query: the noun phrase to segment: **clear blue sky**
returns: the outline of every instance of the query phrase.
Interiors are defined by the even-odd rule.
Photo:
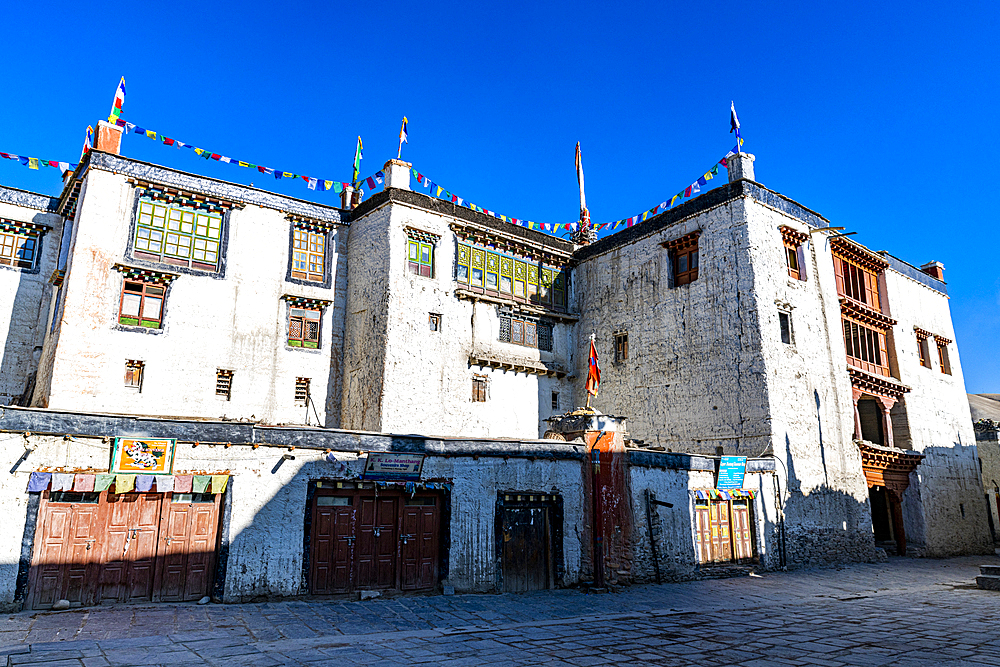
[[[968,392],[1000,392],[1000,240],[994,172],[998,150],[998,2],[920,3],[512,3],[268,3],[252,0],[217,8],[206,2],[120,4],[65,2],[6,3],[0,14],[9,46],[0,77],[6,96],[0,111],[0,151],[76,162],[86,126],[107,116],[117,81],[124,74],[129,85],[124,117],[142,126],[237,159],[330,179],[349,180],[356,135],[365,138],[364,176],[394,156],[400,119],[409,116],[410,143],[402,148],[404,159],[454,193],[498,212],[542,222],[568,222],[577,218],[574,145],[582,141],[589,205],[595,222],[617,220],[647,210],[690,184],[730,148],[729,102],[735,100],[759,181],[857,233],[856,240],[918,265],[933,259],[944,263]],[[337,197],[232,166],[213,163],[134,135],[125,138],[124,155],[328,203]],[[34,171],[0,159],[0,183],[55,195],[60,183],[55,170]]]

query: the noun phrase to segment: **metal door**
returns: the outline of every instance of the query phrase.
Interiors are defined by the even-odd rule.
[[[401,590],[412,590],[432,588],[437,584],[438,566],[438,536],[439,514],[436,497],[420,497],[407,500],[402,510],[402,533],[400,537]]]

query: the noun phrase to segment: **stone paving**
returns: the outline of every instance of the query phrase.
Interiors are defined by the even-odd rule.
[[[1000,557],[979,557],[943,560],[891,558],[888,563],[765,574],[759,577],[639,586],[608,594],[588,594],[579,590],[543,591],[529,594],[426,596],[364,601],[299,601],[230,605],[171,604],[97,607],[59,612],[24,612],[5,616],[0,624],[0,664],[66,667],[161,665],[277,666],[366,665],[613,665],[889,665],[900,667],[927,665],[1000,665],[1000,594],[973,587],[979,564],[1000,564]]]

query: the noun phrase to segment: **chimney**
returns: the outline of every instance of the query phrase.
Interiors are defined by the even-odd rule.
[[[354,192],[353,186],[349,185],[345,185],[345,186],[341,195],[342,210],[348,210],[353,209],[355,204],[353,196]]]
[[[118,155],[120,154],[120,148],[123,131],[123,128],[111,124],[106,121],[99,121],[97,129],[94,148],[101,151]]]
[[[937,261],[931,261],[920,267],[921,271],[933,277],[938,280],[943,282],[943,274],[944,268],[943,264]]]
[[[410,190],[410,171],[412,164],[396,159],[390,159],[383,168],[385,175],[385,187]]]
[[[751,154],[741,152],[727,158],[729,181],[731,183],[741,179],[746,179],[751,181],[755,181],[754,168],[753,164],[755,160],[755,156]]]

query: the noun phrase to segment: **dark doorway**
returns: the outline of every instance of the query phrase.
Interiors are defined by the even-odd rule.
[[[332,486],[315,488],[307,527],[308,551],[308,587],[311,594],[320,595],[348,593],[362,589],[387,590],[424,590],[433,588],[438,584],[440,538],[440,497],[432,492],[422,492],[409,496],[395,489],[377,489],[371,484],[326,482]]]
[[[869,491],[871,503],[871,512],[874,536],[876,545],[894,551],[895,547],[887,496],[885,489],[881,487],[871,487]]]
[[[557,563],[561,562],[562,520],[561,511],[561,498],[555,495],[545,494],[501,493],[498,498],[497,515],[497,539],[500,563],[500,589],[506,592],[521,592],[554,588],[558,580]]]
[[[877,401],[873,399],[859,399],[857,403],[857,407],[862,429],[862,439],[880,445],[884,445],[885,441],[884,436],[883,416],[879,405]]]

